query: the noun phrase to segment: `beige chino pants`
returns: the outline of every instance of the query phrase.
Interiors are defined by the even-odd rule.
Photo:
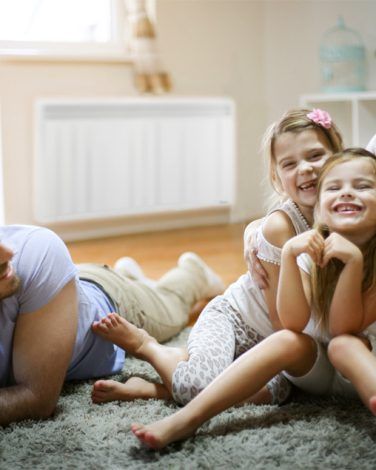
[[[80,278],[94,281],[100,285],[112,300],[118,313],[136,326],[144,329],[159,341],[165,341],[180,332],[187,324],[192,307],[197,301],[205,297],[207,286],[206,277],[201,267],[186,259],[180,265],[169,271],[156,283],[155,287],[151,287],[139,281],[126,277],[123,273],[117,272],[108,266],[90,263],[77,265]]]

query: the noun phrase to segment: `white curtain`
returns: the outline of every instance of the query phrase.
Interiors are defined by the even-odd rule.
[[[157,42],[155,28],[149,17],[144,0],[125,0],[128,21],[130,26],[130,46],[134,64],[135,76],[135,87],[142,93],[150,93],[159,94],[171,91],[171,81],[168,73],[163,70],[157,49]]]

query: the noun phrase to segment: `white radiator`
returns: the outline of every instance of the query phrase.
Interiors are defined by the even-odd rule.
[[[234,132],[234,105],[232,100],[225,98],[137,98],[127,99],[65,101],[61,100],[39,100],[36,105],[36,133],[34,211],[36,221],[48,223],[112,217],[214,207],[233,204],[234,190],[235,143]]]

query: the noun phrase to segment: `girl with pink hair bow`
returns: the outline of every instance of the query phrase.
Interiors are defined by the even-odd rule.
[[[265,338],[282,328],[276,309],[276,297],[280,266],[281,249],[285,243],[294,236],[310,229],[313,222],[313,208],[316,201],[316,184],[319,171],[328,157],[342,149],[342,140],[338,130],[328,114],[321,110],[295,109],[286,113],[265,132],[264,147],[269,169],[269,180],[280,197],[278,203],[263,220],[254,234],[259,259],[269,276],[269,286],[262,291],[248,272],[244,274],[221,295],[212,300],[205,308],[191,331],[186,348],[173,348],[160,344],[146,333],[113,313],[96,326],[95,333],[125,349],[131,354],[149,362],[159,374],[163,383],[150,383],[139,377],[132,377],[124,384],[115,381],[99,380],[93,386],[92,398],[95,404],[113,400],[128,400],[136,398],[159,398],[172,399],[181,404],[187,404],[206,387],[238,357],[246,351],[255,347]],[[289,396],[291,386],[282,374],[278,374],[253,396],[248,398],[254,403],[283,403]]]

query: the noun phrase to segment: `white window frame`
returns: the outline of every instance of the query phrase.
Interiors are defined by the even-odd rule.
[[[126,13],[124,0],[111,0],[112,17],[113,21],[112,28],[112,40],[106,44],[99,43],[65,42],[58,43],[27,41],[0,41],[0,58],[14,60],[40,60],[63,61],[90,61],[127,62],[131,61],[131,56],[129,46],[129,32],[126,27]],[[152,18],[155,18],[155,0],[147,0],[148,13],[150,12]]]

